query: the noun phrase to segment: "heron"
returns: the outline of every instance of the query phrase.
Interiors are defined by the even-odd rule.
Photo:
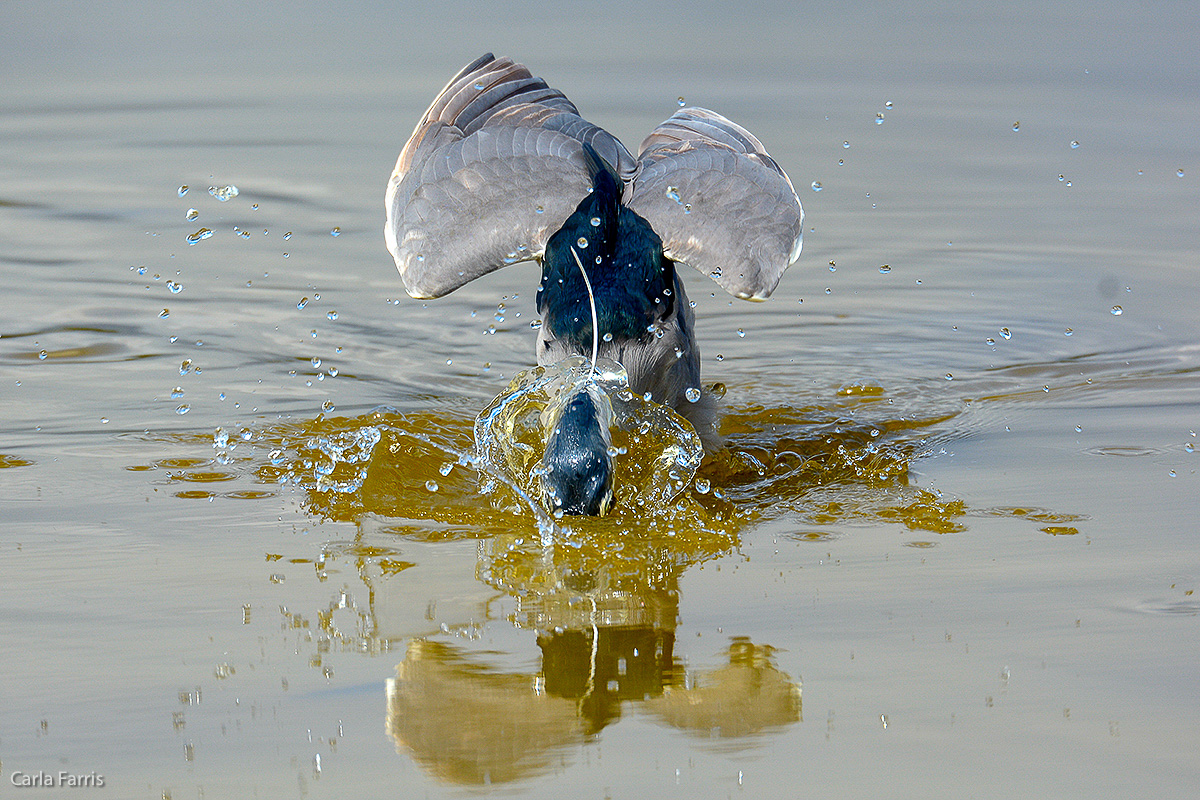
[[[716,441],[714,404],[700,384],[700,352],[694,335],[694,313],[677,266],[690,265],[737,299],[766,300],[801,253],[803,209],[789,177],[752,133],[718,113],[701,107],[682,107],[645,137],[636,158],[616,137],[581,117],[575,104],[520,63],[488,53],[465,66],[434,99],[400,153],[386,190],[385,241],[410,297],[435,299],[508,264],[536,260],[542,269],[535,303],[542,322],[535,343],[536,363],[545,367],[573,355],[609,358],[625,367],[630,390],[676,410],[691,422],[709,447]],[[611,409],[603,392],[586,382],[563,394],[550,415],[541,481],[551,507],[566,514],[603,515],[612,503]]]

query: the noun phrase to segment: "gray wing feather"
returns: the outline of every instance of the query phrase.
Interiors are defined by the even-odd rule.
[[[636,172],[626,190],[626,204],[646,219],[662,239],[667,257],[687,263],[713,279],[729,293],[745,299],[763,300],[774,290],[787,267],[799,257],[802,239],[803,210],[790,180],[752,133],[717,113],[701,108],[684,108],[656,128],[642,143]]]
[[[591,187],[582,144],[588,142],[624,175],[632,175],[637,163],[621,143],[605,131],[581,118],[569,99],[530,74],[525,66],[487,54],[463,69],[436,97],[401,152],[387,189],[385,239],[410,295],[421,298],[438,297],[506,264],[541,257],[547,240],[564,222]]]

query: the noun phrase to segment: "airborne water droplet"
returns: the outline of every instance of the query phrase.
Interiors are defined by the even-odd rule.
[[[586,237],[580,236],[575,244],[581,249],[586,249],[588,246],[588,241]]]
[[[811,189],[815,192],[820,192],[823,187],[819,181],[813,181],[811,184]]]
[[[598,217],[592,217],[590,220],[590,224],[594,227],[599,227],[601,223],[601,219]]]
[[[178,189],[178,196],[183,197],[187,193],[189,189],[188,185],[181,185]]]
[[[431,479],[425,483],[425,488],[430,492],[436,492],[439,490],[439,486],[437,482]]]
[[[331,236],[336,237],[340,236],[341,230],[339,226],[335,226],[330,230]]]
[[[296,307],[301,310],[305,308],[309,301],[309,297],[305,296],[298,302]]]
[[[210,237],[214,234],[209,228],[201,228],[196,232],[186,237],[186,240],[189,245],[194,245],[200,241]]]
[[[221,187],[209,186],[209,193],[220,202],[225,202],[239,195],[239,189],[233,185],[228,185]]]
[[[890,265],[884,264],[879,267],[879,272],[882,274],[888,274],[891,270]]]
[[[884,113],[877,113],[875,120],[875,124],[879,125],[883,124],[884,120]]]
[[[1114,316],[1119,316],[1123,314],[1123,308],[1119,305],[1114,305],[1112,308],[1110,313]]]
[[[695,403],[701,399],[701,390],[696,387],[688,387],[685,392],[685,396],[688,402]]]
[[[1006,327],[1004,327],[999,330],[1000,335],[1006,340],[1011,339],[1011,331]]]
[[[193,221],[197,219],[199,215],[198,210],[194,208],[189,208],[184,218],[188,221]]]

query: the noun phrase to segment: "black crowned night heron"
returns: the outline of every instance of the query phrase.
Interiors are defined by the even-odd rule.
[[[636,160],[616,137],[583,119],[568,98],[515,62],[488,53],[465,67],[436,97],[401,152],[387,188],[385,240],[411,297],[437,298],[507,264],[534,259],[543,267],[536,307],[542,318],[535,351],[539,365],[551,365],[572,354],[591,356],[593,349],[625,366],[631,390],[673,407],[697,424],[701,437],[710,438],[712,408],[701,394],[699,352],[693,337],[693,312],[675,266],[688,263],[739,299],[765,300],[800,253],[803,213],[792,183],[755,136],[723,116],[700,107],[683,107],[645,138]],[[562,399],[547,440],[543,482],[552,505],[566,513],[603,514],[612,498],[609,423],[603,393],[581,386]]]

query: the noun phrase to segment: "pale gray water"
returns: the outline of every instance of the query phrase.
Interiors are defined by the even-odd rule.
[[[2,520],[0,775],[101,774],[109,797],[521,794],[531,796],[1129,796],[1192,797],[1200,780],[1200,618],[1196,432],[1200,430],[1200,138],[1200,38],[1191,4],[820,4],[584,5],[449,3],[421,9],[324,4],[248,5],[17,2],[0,5],[0,503]],[[450,454],[407,436],[418,431],[449,451],[469,446],[471,421],[532,358],[535,267],[507,269],[434,303],[408,300],[382,243],[382,192],[397,152],[431,97],[460,66],[488,49],[522,60],[632,147],[684,97],[747,125],[791,175],[807,211],[804,255],[766,305],[732,302],[691,274],[706,379],[726,383],[737,458],[700,472],[732,499],[729,515],[672,516],[677,541],[584,525],[568,553],[541,551],[529,521],[492,512]],[[303,472],[302,441],[375,426],[384,432],[363,489],[330,499],[279,485],[276,461]],[[599,707],[581,701],[593,632],[627,670]],[[222,203],[207,190],[229,184],[241,192]],[[665,645],[649,676],[636,672]]]

